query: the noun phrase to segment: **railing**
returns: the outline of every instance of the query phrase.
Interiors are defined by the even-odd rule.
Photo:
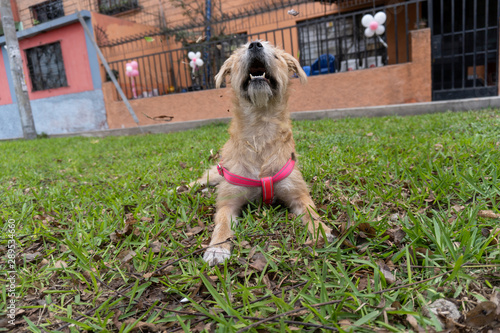
[[[423,27],[418,24],[426,19],[427,11],[423,11],[421,7],[427,0],[411,0],[405,2],[343,14],[337,14],[298,23],[297,25],[249,35],[235,35],[225,39],[203,42],[189,47],[166,51],[161,50],[148,54],[110,62],[110,66],[118,75],[120,84],[129,98],[133,97],[131,81],[125,74],[126,63],[134,60],[138,62],[139,76],[134,78],[139,98],[158,96],[167,94],[215,88],[214,77],[223,63],[238,46],[252,40],[265,40],[282,48],[299,59],[300,63],[310,75],[342,72],[402,63],[410,61],[410,31]],[[361,25],[361,17],[368,13],[372,14],[382,10],[387,14],[386,31],[382,38],[374,37],[368,38],[364,36],[364,29]],[[189,64],[188,51],[200,51],[205,64],[193,73]]]

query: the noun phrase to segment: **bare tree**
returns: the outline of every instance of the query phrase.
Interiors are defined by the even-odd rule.
[[[11,7],[10,0],[0,0],[0,10],[3,28],[6,41],[7,52],[12,75],[14,83],[15,92],[22,125],[23,133],[25,139],[32,139],[36,138],[36,132],[27,88],[24,75],[21,55]]]

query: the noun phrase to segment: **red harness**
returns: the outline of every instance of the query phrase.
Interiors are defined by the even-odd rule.
[[[230,172],[219,164],[217,165],[217,169],[220,175],[224,177],[228,182],[234,185],[248,187],[262,187],[263,193],[263,201],[267,204],[271,204],[274,197],[274,184],[284,179],[291,174],[294,168],[295,160],[293,156],[287,162],[284,167],[277,172],[274,176],[270,177],[265,177],[258,180],[244,177],[236,175]]]

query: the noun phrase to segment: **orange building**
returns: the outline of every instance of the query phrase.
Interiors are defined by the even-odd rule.
[[[306,86],[295,87],[290,102],[291,112],[419,102],[448,99],[498,95],[498,30],[499,0],[456,0],[330,0],[326,1],[300,0],[232,0],[89,0],[85,1],[65,0],[17,0],[18,16],[25,31],[38,31],[44,27],[52,26],[78,11],[89,11],[91,26],[95,39],[142,124],[155,124],[160,116],[172,116],[174,122],[231,116],[230,101],[227,89],[215,90],[213,78],[222,64],[236,47],[250,40],[263,39],[281,47],[296,57],[310,77]],[[93,77],[93,89],[101,90],[105,111],[105,128],[116,128],[136,126],[99,61],[86,67],[75,66],[79,77]],[[366,14],[373,15],[380,12],[385,14],[384,31],[380,35],[366,36],[362,20]],[[83,78],[79,84],[31,93],[32,98],[71,95],[71,90],[85,85]],[[189,66],[189,51],[200,52],[204,65],[194,70]],[[88,38],[84,43],[76,38],[70,48],[86,52],[92,58]],[[137,61],[138,77],[127,77],[126,64]],[[31,42],[21,42],[26,46],[50,41],[34,36]],[[0,95],[0,105],[9,101],[10,96]],[[98,70],[101,83],[96,85],[94,73]],[[61,29],[69,29],[62,26],[52,33],[66,35]],[[9,79],[0,70],[0,83]]]

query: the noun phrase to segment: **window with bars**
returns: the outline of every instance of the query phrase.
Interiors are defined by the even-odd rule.
[[[38,91],[51,89],[68,86],[65,71],[61,48],[60,42],[57,42],[33,48],[27,49],[26,52],[28,62],[29,74],[32,84],[32,91]]]
[[[387,56],[386,48],[375,38],[364,38],[364,29],[361,24],[362,13],[350,13],[341,15],[336,14],[316,19],[304,21],[297,24],[299,35],[300,61],[302,65],[309,65],[313,64],[326,55],[332,55],[335,62],[334,71],[345,71],[371,67],[383,66],[386,62]]]
[[[118,14],[139,8],[138,0],[98,0],[99,13],[107,15],[114,15]]]
[[[62,0],[49,0],[30,7],[30,10],[32,19],[32,23],[35,25],[53,20],[57,18],[65,16]]]

